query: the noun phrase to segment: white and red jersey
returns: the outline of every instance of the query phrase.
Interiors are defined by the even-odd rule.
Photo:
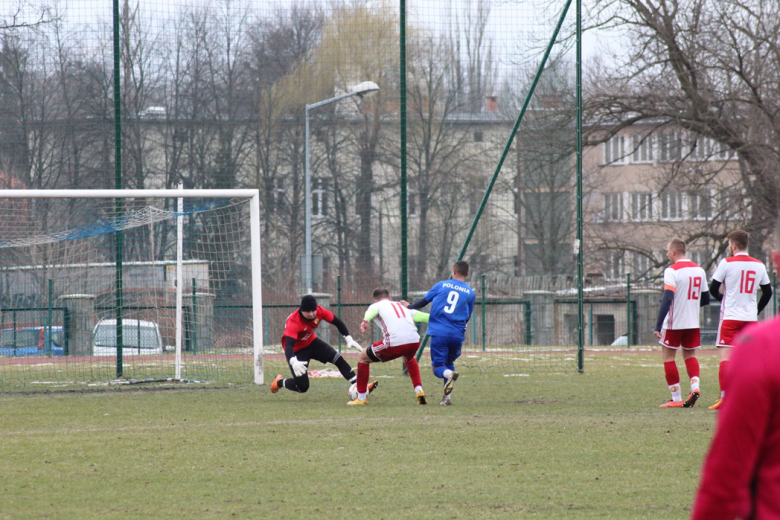
[[[384,343],[390,346],[397,346],[420,342],[420,337],[413,319],[415,314],[420,311],[408,309],[398,302],[390,300],[381,300],[369,306],[365,314],[364,320],[368,321],[373,320],[376,325],[382,330],[384,338]]]
[[[714,280],[722,283],[721,291],[724,296],[721,302],[720,313],[720,320],[757,321],[757,292],[760,286],[770,283],[765,265],[760,261],[751,257],[746,253],[737,253],[735,256],[723,259],[719,264],[713,276]]]
[[[663,322],[663,328],[671,330],[690,329],[696,329],[700,327],[700,303],[702,293],[708,291],[708,287],[705,272],[700,266],[687,259],[680,259],[664,271],[664,290],[670,290],[674,292],[674,297],[669,311]]]

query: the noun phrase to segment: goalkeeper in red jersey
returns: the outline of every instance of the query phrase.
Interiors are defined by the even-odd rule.
[[[420,337],[414,322],[428,322],[429,314],[418,311],[407,309],[399,302],[391,300],[387,289],[379,288],[373,292],[374,303],[368,307],[361,325],[361,332],[365,334],[372,320],[380,327],[384,338],[361,352],[358,359],[357,390],[358,394],[357,398],[347,403],[350,406],[367,404],[367,384],[369,377],[369,364],[373,362],[385,362],[402,357],[412,382],[418,403],[424,406],[427,402],[422,386],[419,366],[415,357],[420,344]]]
[[[319,306],[313,296],[307,295],[302,298],[300,307],[287,318],[282,343],[289,366],[294,377],[285,379],[281,374],[276,376],[271,386],[271,392],[276,393],[282,388],[301,393],[307,392],[309,388],[308,364],[311,359],[325,363],[333,363],[351,384],[357,379],[354,371],[347,361],[330,345],[316,336],[314,332],[323,320],[333,324],[344,337],[349,347],[361,349],[360,345],[351,336],[345,324],[330,311]],[[369,391],[374,389],[378,385],[375,380]]]

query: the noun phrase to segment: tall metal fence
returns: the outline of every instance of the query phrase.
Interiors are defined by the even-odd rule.
[[[627,345],[650,343],[647,327],[655,312],[649,303],[663,268],[662,246],[689,220],[694,231],[720,214],[701,186],[670,192],[681,172],[730,155],[712,147],[714,155],[669,153],[672,140],[617,133],[596,111],[585,124],[591,142],[583,148],[582,55],[579,2],[492,2],[484,0],[370,2],[190,0],[151,2],[144,0],[68,0],[43,8],[23,2],[0,13],[6,23],[0,27],[0,188],[176,188],[256,188],[260,189],[266,341],[273,345],[283,326],[284,314],[307,291],[338,296],[344,313],[356,312],[376,286],[386,286],[395,296],[408,298],[449,277],[453,261],[462,256],[472,266],[470,282],[481,298],[467,332],[467,348],[475,351],[526,346],[548,349],[547,367],[583,365],[569,361],[572,345],[603,346],[624,337]],[[248,296],[224,283],[214,295],[214,312],[227,344],[244,345],[249,337],[242,326]],[[172,234],[163,234],[125,248],[124,261],[170,260]],[[695,259],[709,270],[724,252],[717,239],[690,232],[698,242]],[[644,177],[634,172],[627,188],[623,169],[636,163],[657,173]],[[744,212],[730,212],[715,234],[744,222]],[[210,241],[194,227],[185,227],[185,245]],[[625,294],[625,273],[633,273],[637,288],[633,295]],[[236,276],[247,276],[246,259],[233,259]]]

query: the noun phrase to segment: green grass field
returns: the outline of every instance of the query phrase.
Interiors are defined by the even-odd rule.
[[[347,408],[346,382],[335,379],[313,379],[309,394],[270,393],[268,386],[152,388],[126,388],[99,392],[0,394],[0,443],[0,518],[366,518],[371,520],[405,518],[687,518],[697,483],[701,461],[712,436],[715,414],[705,409],[717,395],[717,357],[710,353],[701,355],[703,398],[695,409],[658,409],[668,398],[659,352],[631,354],[588,354],[584,375],[572,370],[506,377],[494,372],[464,371],[453,394],[454,407],[439,407],[440,387],[426,368],[422,378],[432,404],[417,406],[409,380],[399,374],[382,378],[367,407]]]

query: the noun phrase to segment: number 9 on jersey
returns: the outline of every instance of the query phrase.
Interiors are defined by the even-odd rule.
[[[454,311],[460,296],[458,292],[454,291],[450,291],[447,297],[447,301],[448,305],[443,308],[444,312],[447,313],[452,314]]]

